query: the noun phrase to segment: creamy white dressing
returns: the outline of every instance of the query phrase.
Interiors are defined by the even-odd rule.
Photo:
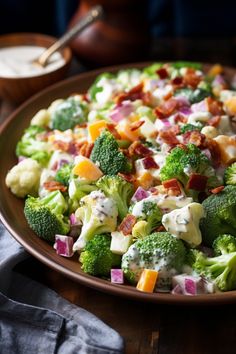
[[[54,53],[49,60],[48,65],[44,68],[38,65],[33,64],[32,61],[37,59],[42,53],[46,48],[35,46],[15,46],[11,47],[0,48],[0,77],[12,78],[21,77],[28,77],[40,75],[48,73],[57,69],[64,65],[65,61],[61,54],[58,52]]]

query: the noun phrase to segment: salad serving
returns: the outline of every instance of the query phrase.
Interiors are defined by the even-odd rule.
[[[236,81],[234,77],[230,81],[225,78],[223,66],[215,65],[204,73],[201,64],[189,62],[170,63],[155,63],[143,69],[126,69],[115,73],[104,73],[98,76],[86,93],[81,93],[58,99],[35,114],[16,147],[18,162],[6,175],[6,184],[17,197],[25,199],[24,213],[29,226],[38,236],[52,245],[59,257],[76,257],[85,273],[108,280],[116,284],[130,284],[145,292],[167,292],[174,294],[194,295],[228,291],[236,289],[236,136],[234,128],[234,121],[236,114]]]

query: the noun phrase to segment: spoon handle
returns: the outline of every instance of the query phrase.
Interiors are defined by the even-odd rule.
[[[88,26],[97,20],[102,18],[103,16],[103,11],[102,7],[98,5],[92,8],[80,21],[67,32],[58,40],[51,46],[43,52],[41,56],[38,59],[39,64],[43,66],[45,66],[46,65],[49,58],[52,54],[63,47],[78,34],[81,32]]]

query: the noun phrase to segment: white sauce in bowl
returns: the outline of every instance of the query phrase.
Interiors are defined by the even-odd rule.
[[[41,75],[51,72],[59,68],[64,65],[65,61],[61,54],[59,52],[55,52],[50,58],[48,64],[43,68],[32,63],[33,60],[37,59],[40,55],[46,48],[35,46],[14,46],[8,47],[0,48],[0,77],[11,78],[16,78],[29,77]]]

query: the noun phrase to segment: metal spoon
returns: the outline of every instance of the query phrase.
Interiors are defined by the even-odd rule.
[[[51,46],[44,51],[37,59],[33,60],[33,64],[43,67],[47,65],[49,59],[52,54],[62,48],[78,34],[84,30],[87,27],[96,21],[102,18],[104,13],[102,7],[98,5],[92,8],[78,23],[67,32],[58,40]]]

